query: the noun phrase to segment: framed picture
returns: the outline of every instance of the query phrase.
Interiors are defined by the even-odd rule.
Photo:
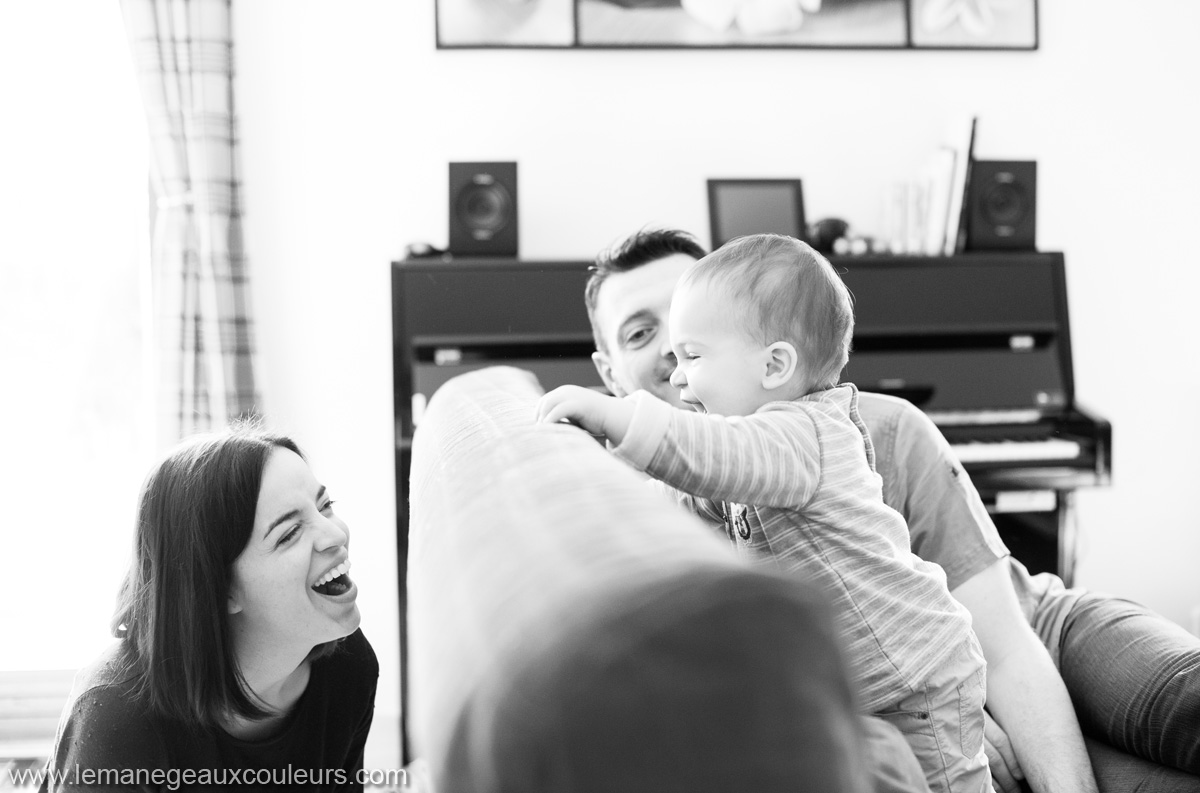
[[[470,47],[572,47],[576,45],[575,0],[436,0],[437,48]]]
[[[1036,49],[1038,42],[1037,9],[1036,0],[910,0],[910,39],[913,47],[925,49],[936,48],[961,49],[967,48],[986,49]]]
[[[804,240],[807,236],[801,179],[710,179],[707,181],[711,248],[715,249],[732,239],[749,234],[770,233],[781,234]]]
[[[438,49],[473,48],[656,48],[717,48],[954,49],[1038,49],[1037,0],[435,0]]]

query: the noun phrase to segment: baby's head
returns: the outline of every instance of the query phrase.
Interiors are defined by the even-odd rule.
[[[835,385],[848,358],[853,326],[852,302],[848,290],[827,260],[803,242],[790,237],[764,234],[737,238],[696,263],[680,279],[673,297],[669,319],[671,344],[679,363],[670,381],[681,390],[681,398],[699,410],[724,415],[749,415],[768,402],[791,399]]]

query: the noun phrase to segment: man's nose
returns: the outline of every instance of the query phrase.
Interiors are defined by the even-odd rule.
[[[669,337],[667,333],[660,333],[660,348],[659,353],[661,357],[674,361],[675,357],[671,346]]]

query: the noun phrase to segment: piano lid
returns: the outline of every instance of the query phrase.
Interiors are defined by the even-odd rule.
[[[909,399],[931,415],[966,416],[984,411],[1033,418],[1063,414],[1075,405],[1064,260],[1061,253],[1004,253],[943,257],[834,257],[830,259],[854,296],[856,321],[853,348],[842,378],[855,383],[863,390],[889,393]]]

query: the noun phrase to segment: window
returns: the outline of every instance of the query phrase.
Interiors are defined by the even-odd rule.
[[[0,670],[68,669],[83,666],[111,640],[108,625],[129,554],[138,486],[148,467],[152,419],[143,356],[142,285],[149,257],[147,148],[145,126],[118,2],[60,1],[0,3],[0,193],[0,477],[6,495],[1,519],[4,560]]]

